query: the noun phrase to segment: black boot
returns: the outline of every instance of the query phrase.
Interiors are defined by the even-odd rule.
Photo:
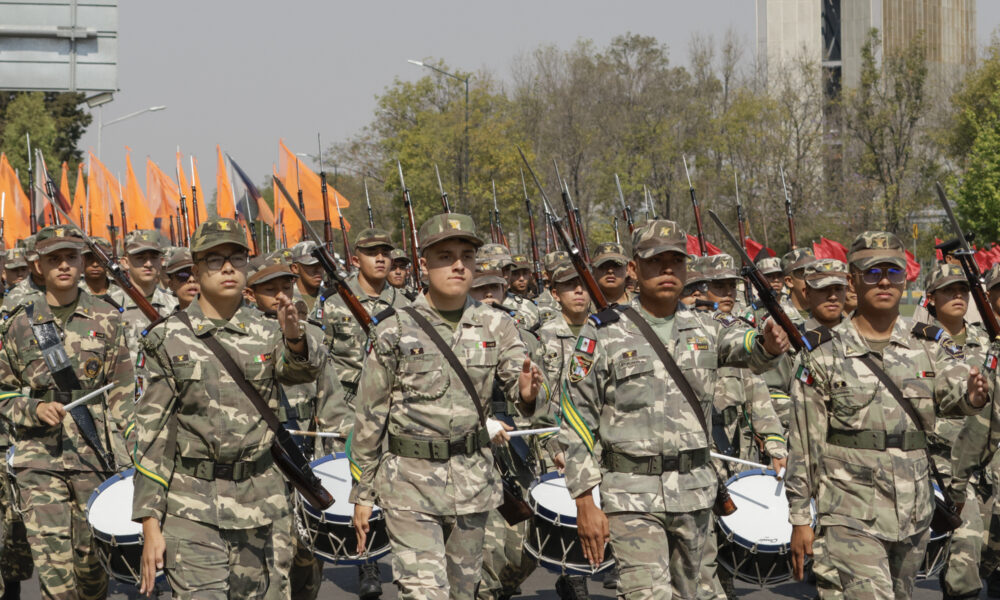
[[[5,580],[4,581],[5,590],[0,600],[19,600],[21,596],[21,580]]]
[[[562,575],[557,579],[556,586],[556,590],[557,594],[561,600],[589,600],[589,593],[587,589],[587,581],[585,577],[578,575]]]
[[[372,562],[359,565],[359,597],[363,600],[374,600],[379,598],[382,593],[379,568],[377,562]]]

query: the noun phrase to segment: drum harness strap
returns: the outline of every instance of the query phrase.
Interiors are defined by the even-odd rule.
[[[54,321],[35,323],[33,304],[28,304],[25,309],[26,316],[31,324],[32,333],[58,390],[52,393],[53,400],[64,405],[72,401],[74,393],[81,393],[81,384],[63,345],[60,332]],[[94,451],[104,471],[109,473],[116,471],[114,457],[104,449],[93,417],[86,406],[77,406],[69,412],[85,441]]]

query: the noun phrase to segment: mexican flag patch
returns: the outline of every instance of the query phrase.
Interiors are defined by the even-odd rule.
[[[136,368],[144,368],[146,360],[144,352],[140,351],[138,354],[135,365]]]
[[[810,386],[814,383],[814,379],[808,369],[801,365],[800,365],[796,373],[796,379],[805,384]]]
[[[271,359],[269,358],[272,356],[268,353],[269,354],[264,354],[258,355],[254,357],[254,362],[257,363],[261,363],[266,362]]]
[[[593,354],[596,348],[596,341],[592,339],[585,337],[580,337],[576,345],[576,350],[588,354]]]

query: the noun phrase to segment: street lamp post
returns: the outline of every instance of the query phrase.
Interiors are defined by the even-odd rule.
[[[465,109],[464,132],[463,163],[463,171],[459,181],[460,188],[459,192],[459,196],[464,202],[468,182],[470,155],[469,132],[469,77],[461,77],[452,73],[443,70],[433,65],[411,59],[406,61],[420,67],[428,68],[441,74],[452,78],[464,83],[465,89]]]
[[[97,149],[98,160],[101,158],[102,132],[103,128],[120,122],[130,118],[135,117],[148,112],[153,112],[163,110],[168,107],[161,105],[149,107],[123,116],[112,120],[106,123],[103,122],[103,105],[98,106],[98,126]]]

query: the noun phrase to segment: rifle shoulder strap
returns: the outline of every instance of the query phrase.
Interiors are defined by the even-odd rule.
[[[406,307],[401,310],[410,316],[437,347],[459,379],[476,406],[482,428],[486,426],[486,413],[481,397],[467,372],[451,348],[437,332],[429,321],[419,313],[415,307]]]
[[[680,368],[659,337],[645,319],[640,316],[631,306],[621,306],[619,311],[636,326],[655,352],[697,417],[705,433],[708,443],[712,440],[704,410],[695,392],[690,383],[684,376]]]
[[[869,353],[858,358],[876,377],[902,408],[912,422],[922,431],[929,433],[922,420],[909,399],[905,397],[900,389],[884,370],[874,361]],[[938,470],[931,454],[929,442],[924,447],[931,472],[945,499],[946,505],[950,508],[954,507],[953,500],[946,490],[942,476]]]

